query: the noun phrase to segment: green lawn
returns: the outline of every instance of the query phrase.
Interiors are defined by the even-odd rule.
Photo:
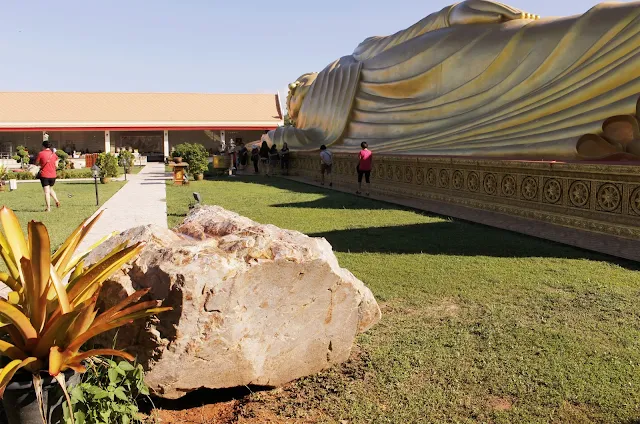
[[[9,207],[14,210],[20,220],[26,235],[27,221],[34,220],[43,222],[47,227],[50,235],[52,249],[57,248],[76,227],[85,219],[93,214],[97,209],[95,199],[95,190],[93,182],[69,182],[59,181],[53,186],[61,203],[61,208],[57,210],[52,201],[52,212],[44,212],[45,206],[42,188],[38,182],[23,182],[18,184],[18,190],[11,192],[7,191],[0,193],[0,205]],[[100,204],[104,203],[126,183],[123,182],[113,182],[106,184],[98,184]]]
[[[144,168],[145,165],[139,166],[141,165],[134,165],[133,167],[128,170],[128,174],[135,174],[139,173],[142,168]],[[118,167],[119,176],[120,175],[124,175],[124,168],[122,167]]]
[[[189,187],[166,186],[170,227],[181,221],[195,190],[201,194],[205,203],[221,205],[258,221],[326,238],[333,246],[341,265],[349,269],[372,289],[384,313],[381,322],[360,338],[351,362],[297,382],[282,391],[256,393],[240,407],[240,414],[249,417],[261,411],[311,422],[442,423],[640,423],[640,276],[638,265],[501,230],[404,209],[373,200],[278,179],[242,178],[190,183]]]

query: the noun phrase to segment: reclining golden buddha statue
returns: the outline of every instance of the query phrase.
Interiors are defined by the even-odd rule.
[[[323,144],[332,146],[335,151],[356,151],[363,140],[376,152],[393,154],[466,156],[511,159],[559,160],[640,159],[640,133],[638,125],[640,88],[640,2],[617,4],[599,4],[581,16],[544,19],[505,5],[485,0],[467,0],[430,15],[408,28],[390,36],[368,38],[357,47],[353,54],[340,58],[318,73],[305,74],[289,86],[288,113],[295,126],[280,127],[270,133],[272,141],[299,150],[313,150]]]

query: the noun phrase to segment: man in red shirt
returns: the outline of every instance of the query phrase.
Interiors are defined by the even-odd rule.
[[[43,149],[37,156],[35,163],[40,169],[38,175],[45,194],[46,212],[50,212],[50,196],[54,199],[57,207],[60,207],[60,203],[53,188],[57,175],[57,165],[58,157],[51,147],[53,147],[47,138],[43,143]]]
[[[366,191],[366,195],[369,196],[370,194],[370,175],[372,168],[372,152],[368,148],[368,144],[365,142],[361,142],[361,150],[359,154],[359,161],[357,169],[358,173],[358,182],[359,186],[358,190],[355,194],[361,194],[362,186],[362,179],[364,175],[367,186]]]

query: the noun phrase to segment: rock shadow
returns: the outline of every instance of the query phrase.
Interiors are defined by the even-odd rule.
[[[157,397],[152,395],[150,400],[143,400],[140,405],[141,412],[148,413],[154,408],[175,411],[196,408],[206,405],[242,399],[250,394],[262,391],[272,390],[275,387],[267,386],[259,386],[252,385],[248,386],[240,386],[231,388],[217,389],[210,389],[202,388],[188,393],[184,396],[178,399],[166,399]]]

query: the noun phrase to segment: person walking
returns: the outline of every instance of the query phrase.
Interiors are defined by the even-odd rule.
[[[58,157],[52,149],[51,143],[46,139],[42,144],[44,149],[36,156],[35,164],[40,167],[37,177],[40,181],[43,188],[45,199],[46,208],[45,211],[50,213],[50,198],[53,197],[57,208],[61,205],[53,188],[57,176],[56,172]]]
[[[269,151],[270,151],[266,141],[263,141],[261,145],[259,153],[260,159],[260,166],[263,171],[264,171],[265,175],[268,175],[268,171]]]
[[[288,175],[289,173],[289,150],[288,145],[285,141],[282,148],[280,152],[281,156],[280,158],[281,164],[281,168],[283,175]]]
[[[362,188],[362,180],[364,175],[366,183],[366,195],[369,196],[370,194],[370,176],[372,168],[372,152],[368,148],[368,144],[365,142],[361,142],[361,150],[359,154],[359,162],[357,166],[358,180],[358,191],[356,191],[356,194],[361,194]]]
[[[258,163],[260,160],[260,150],[257,146],[253,146],[251,153],[251,160],[253,163],[255,175],[259,173]]]
[[[243,171],[245,167],[248,163],[248,155],[249,153],[247,148],[242,141],[239,144],[239,149],[237,162],[236,167],[238,169],[243,169]]]
[[[278,167],[279,159],[279,155],[277,147],[275,143],[274,143],[271,148],[269,154],[269,167],[268,174],[272,174],[276,176]]]
[[[320,146],[321,172],[321,185],[324,185],[325,181],[325,174],[327,174],[329,179],[329,187],[332,187],[332,153],[327,149],[325,145]]]

